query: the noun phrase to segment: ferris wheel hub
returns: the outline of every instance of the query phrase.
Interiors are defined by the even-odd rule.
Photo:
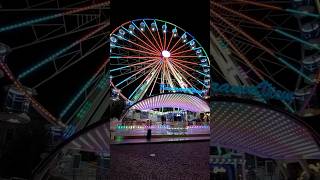
[[[166,58],[169,58],[171,54],[170,53],[169,51],[165,50],[163,51],[162,52],[162,56]]]

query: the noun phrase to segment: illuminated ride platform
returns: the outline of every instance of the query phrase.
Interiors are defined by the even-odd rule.
[[[201,125],[181,126],[179,125],[171,127],[171,125],[162,125],[140,126],[124,126],[118,125],[112,137],[116,143],[127,142],[125,143],[134,142],[156,142],[169,141],[200,140],[209,140],[210,127],[207,125]],[[155,141],[150,141],[145,140],[148,129],[151,129],[153,139],[157,138]]]
[[[209,124],[209,113],[210,109],[208,103],[203,99],[193,95],[181,93],[170,94],[163,94],[147,98],[137,102],[128,108],[120,121],[111,121],[111,138],[115,143],[144,142],[151,142],[156,138],[155,142],[164,141],[172,141],[176,138],[177,141],[190,140],[209,140],[209,135],[210,131]],[[151,129],[151,139],[146,140],[146,135]],[[167,110],[171,108],[171,112]]]

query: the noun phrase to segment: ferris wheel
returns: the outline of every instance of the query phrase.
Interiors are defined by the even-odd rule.
[[[3,57],[0,65],[2,70],[13,83],[17,90],[24,93],[24,95],[36,110],[45,118],[50,122],[62,127],[72,127],[72,131],[83,128],[86,124],[90,113],[96,104],[95,99],[101,96],[107,88],[108,76],[106,66],[109,60],[108,57],[109,46],[108,42],[109,34],[109,17],[110,1],[93,2],[63,1],[43,1],[42,3],[27,0],[25,4],[2,4],[1,16],[6,18],[0,18],[1,23],[0,30],[0,46],[6,48],[7,53],[0,53]],[[18,13],[22,17],[15,19]]]
[[[203,97],[207,96],[210,85],[210,63],[205,50],[197,40],[188,32],[172,23],[156,19],[137,19],[124,23],[115,29],[110,35],[110,64],[111,84],[116,92],[129,103],[133,103],[147,97],[167,92],[182,92],[197,95]]]
[[[210,7],[211,47],[211,52],[220,69],[214,68],[215,75],[225,79],[231,84],[244,85],[256,85],[262,81],[267,81],[271,83],[278,89],[295,93],[292,103],[284,102],[280,102],[287,110],[297,113],[303,113],[308,108],[314,106],[312,99],[316,98],[316,91],[320,76],[319,68],[320,66],[320,20],[319,1],[315,0],[305,1],[283,1],[261,0],[256,1],[244,0],[210,0]],[[221,63],[223,58],[227,63]]]

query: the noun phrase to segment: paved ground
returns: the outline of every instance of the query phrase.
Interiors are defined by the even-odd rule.
[[[137,144],[123,145],[111,145],[111,171],[110,169],[111,180],[185,180],[209,180],[209,141],[205,141],[201,142],[190,142],[168,143]],[[151,158],[150,154],[155,154],[155,156]]]

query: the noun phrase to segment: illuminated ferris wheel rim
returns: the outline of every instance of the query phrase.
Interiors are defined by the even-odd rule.
[[[176,29],[175,34],[178,30],[182,32],[181,36],[178,41],[177,44],[179,41],[182,43],[180,40],[183,36],[191,38],[191,40],[185,44],[189,44],[192,40],[198,47],[194,49],[200,49],[203,54],[203,55],[199,56],[195,56],[199,62],[202,62],[198,58],[202,57],[206,59],[206,62],[207,66],[202,66],[201,68],[205,69],[205,68],[209,69],[210,67],[210,61],[208,55],[206,51],[195,37],[188,32],[182,28],[174,24],[160,19],[144,18],[142,19],[138,19],[127,21],[116,28],[110,33],[110,38],[114,37],[115,38],[121,40],[126,39],[116,34],[117,32],[122,30],[123,29],[127,31],[129,35],[132,34],[135,36],[134,33],[130,32],[130,30],[125,29],[125,26],[134,24],[135,28],[133,30],[136,28],[143,34],[144,30],[143,30],[137,25],[135,25],[135,22],[139,22],[141,27],[141,24],[143,24],[143,27],[147,27],[151,36],[154,31],[157,33],[160,28],[157,27],[157,23],[163,23],[166,27],[165,31],[163,31],[163,33],[170,32],[171,31],[166,31],[167,29],[167,24],[175,28],[172,29]],[[173,59],[176,56],[172,56],[174,54],[174,50],[172,53],[170,52],[173,48],[173,46],[171,50],[167,49],[170,47],[159,47],[159,49],[155,48],[156,49],[155,51],[157,55],[152,58],[157,59],[161,61],[170,60],[171,56]],[[110,84],[114,89],[113,91],[117,92],[123,99],[132,103],[136,101],[132,101],[123,94],[121,89],[123,89],[117,87],[116,83],[112,82],[114,77],[111,74],[110,79]],[[112,56],[112,52],[111,49],[115,46],[111,45],[110,44],[110,59],[120,59],[123,57],[119,56]],[[151,22],[151,28],[154,22],[156,26],[155,31],[154,29],[150,30],[147,21]],[[208,94],[210,87],[205,87],[207,86],[203,84],[204,86],[203,90],[206,89]],[[205,76],[202,78],[209,78],[210,80],[210,74],[206,74],[209,76]],[[173,38],[177,36],[173,36],[174,32],[172,30],[172,36],[171,38]],[[196,52],[192,47],[190,51],[193,50],[195,54]],[[113,43],[115,43],[119,40],[117,40]],[[145,50],[148,47],[144,47]],[[171,41],[171,39],[170,38],[170,40],[169,45]],[[157,43],[158,43],[156,39],[155,41]],[[195,57],[194,60],[192,61],[195,61]],[[113,69],[110,70],[113,71]],[[112,43],[112,38],[111,41]],[[161,44],[161,39],[160,42]]]
[[[184,29],[179,26],[176,25],[170,22],[164,20],[158,19],[146,18],[142,18],[144,19],[136,19],[128,21],[127,21],[124,23],[123,23],[115,29],[110,33],[110,37],[117,31],[122,27],[126,25],[131,23],[132,22],[140,21],[144,21],[145,24],[147,23],[145,21],[157,21],[167,24],[169,24],[178,28],[183,31],[183,32],[191,37],[192,37],[193,40],[200,45],[202,44],[191,34]],[[204,48],[201,46],[202,49],[205,54],[205,56],[209,57],[208,56],[208,55]],[[210,65],[210,61],[208,61],[209,67]],[[163,50],[161,53],[164,51],[168,51],[167,50]]]

